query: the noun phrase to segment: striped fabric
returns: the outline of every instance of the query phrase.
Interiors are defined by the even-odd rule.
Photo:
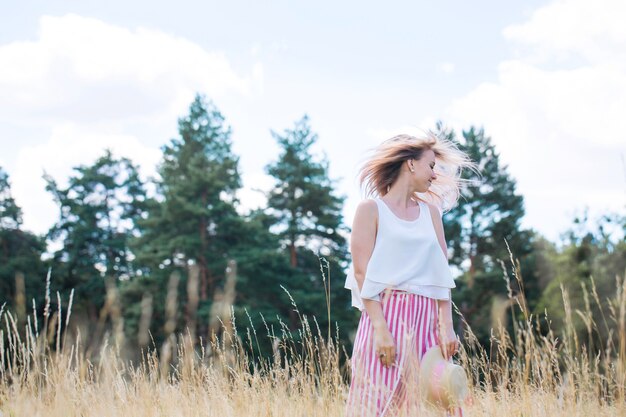
[[[346,406],[346,417],[385,417],[408,415],[420,415],[420,408],[418,390],[418,379],[419,361],[429,348],[438,344],[437,330],[437,303],[435,299],[401,291],[387,290],[382,294],[381,302],[384,316],[394,338],[396,349],[396,363],[388,368],[383,366],[375,351],[373,328],[366,311],[362,312],[355,340],[351,363],[352,372],[350,389]],[[462,409],[453,410],[453,415],[462,416]]]

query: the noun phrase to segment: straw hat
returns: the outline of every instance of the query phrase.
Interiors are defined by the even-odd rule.
[[[420,389],[423,400],[427,403],[447,409],[460,405],[467,395],[469,390],[468,387],[467,377],[463,368],[444,358],[439,346],[434,346],[426,352],[421,361],[419,375]]]

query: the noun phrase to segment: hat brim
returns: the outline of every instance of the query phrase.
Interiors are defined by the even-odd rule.
[[[442,407],[446,409],[460,405],[467,395],[468,391],[467,377],[463,368],[445,359],[442,354],[439,346],[434,346],[426,352],[421,361],[419,373],[419,383],[421,398],[428,404],[432,406]],[[445,367],[439,375],[439,380],[433,381],[433,373],[437,365]]]

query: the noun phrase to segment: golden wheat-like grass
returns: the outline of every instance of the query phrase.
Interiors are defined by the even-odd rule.
[[[218,336],[196,344],[194,332],[175,333],[174,328],[162,347],[143,348],[141,359],[135,363],[123,359],[123,334],[114,318],[119,312],[114,292],[107,297],[113,331],[97,350],[85,348],[80,331],[71,343],[65,340],[71,309],[71,300],[66,312],[50,310],[50,295],[47,291],[43,323],[38,323],[36,314],[20,320],[10,311],[0,310],[0,409],[3,416],[312,416],[343,416],[349,370],[345,349],[337,343],[338,335],[323,334],[314,318],[302,317],[297,340],[285,325],[278,335],[270,333],[275,354],[270,358],[250,357],[257,335],[248,330],[242,338],[232,318],[224,323]],[[563,290],[567,327],[564,340],[560,340],[551,330],[545,335],[539,331],[540,318],[532,316],[527,309],[522,293],[509,297],[509,302],[522,318],[514,321],[514,333],[510,334],[501,326],[493,330],[491,351],[483,349],[468,326],[459,359],[471,379],[471,404],[464,409],[467,416],[626,416],[626,281],[617,277],[615,297],[606,302],[604,324],[612,328],[611,339],[604,342],[605,349],[590,357],[586,344],[574,334],[572,322],[574,315],[584,317],[592,331],[598,321],[587,311],[572,312],[567,299],[567,291]],[[410,415],[438,415],[426,409],[412,410]],[[222,311],[226,300],[234,300],[233,294],[220,294]],[[167,301],[171,310],[176,306],[175,294],[170,294]],[[523,287],[517,268],[514,279]],[[195,311],[187,311],[188,316],[195,321]],[[231,263],[229,271],[237,271]]]

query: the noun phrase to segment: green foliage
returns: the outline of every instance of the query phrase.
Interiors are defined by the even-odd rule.
[[[148,267],[147,272],[154,272],[160,269],[170,269],[176,265],[185,267],[189,261],[197,262],[201,269],[201,299],[206,300],[223,277],[225,262],[224,254],[235,238],[231,226],[239,220],[233,205],[236,201],[235,191],[242,186],[237,165],[239,160],[231,151],[231,130],[224,125],[224,118],[214,105],[198,95],[190,106],[189,114],[178,121],[180,138],[172,139],[170,144],[163,147],[163,158],[159,168],[160,179],[157,183],[157,197],[150,201],[147,217],[140,222],[141,236],[135,243],[138,260]]]
[[[139,222],[140,235],[133,243],[138,262],[142,265],[142,284],[134,283],[125,288],[122,295],[129,304],[139,302],[141,290],[151,292],[155,301],[154,310],[155,318],[164,316],[165,289],[171,272],[180,271],[179,295],[186,294],[188,267],[193,264],[199,266],[200,299],[198,320],[201,324],[198,334],[206,335],[211,301],[217,289],[223,285],[227,260],[236,247],[247,238],[247,226],[235,209],[237,202],[236,191],[242,186],[238,168],[238,157],[231,151],[231,129],[224,124],[224,118],[214,104],[198,94],[190,106],[188,115],[179,119],[178,128],[180,137],[171,140],[169,144],[163,147],[163,158],[158,170],[160,177],[156,184],[157,196],[148,202],[147,216]],[[138,322],[137,314],[127,309],[126,320],[132,324]],[[160,329],[162,321],[154,320],[152,327],[158,337],[162,336]],[[182,309],[186,308],[186,297],[182,295],[180,303]]]
[[[334,183],[328,176],[328,163],[327,159],[315,160],[311,149],[317,140],[317,135],[310,129],[308,117],[304,115],[292,129],[285,129],[282,134],[272,132],[281,149],[278,159],[267,165],[266,170],[276,181],[269,193],[267,213],[273,218],[272,229],[280,239],[281,247],[286,250],[290,265],[289,280],[285,286],[297,304],[302,315],[316,316],[322,331],[327,330],[329,324],[327,310],[327,294],[332,309],[330,327],[338,323],[340,328],[346,329],[354,327],[354,316],[350,310],[349,293],[343,289],[344,275],[343,269],[346,265],[348,255],[346,239],[342,233],[347,231],[341,213],[344,197],[335,195]],[[290,313],[290,327],[294,328],[299,324],[297,315]]]
[[[20,208],[12,197],[8,175],[0,167],[0,295],[1,293],[0,305],[6,302],[20,314],[24,314],[32,299],[40,300],[43,296],[43,283],[45,275],[45,266],[41,260],[41,256],[46,247],[43,239],[31,233],[21,229],[22,221],[22,212]]]
[[[254,210],[246,218],[245,227],[246,235],[250,238],[243,242],[231,253],[232,259],[236,259],[238,268],[236,294],[234,306],[236,318],[242,327],[252,326],[259,335],[259,347],[264,355],[271,355],[272,349],[270,339],[264,336],[267,332],[266,325],[277,332],[281,329],[280,320],[289,317],[293,308],[287,296],[280,286],[288,287],[292,281],[293,271],[289,264],[288,258],[280,248],[278,237],[268,231],[273,220],[261,210]]]
[[[462,133],[462,138],[458,141],[453,131],[440,132],[457,143],[460,149],[466,153],[477,164],[481,175],[471,171],[463,171],[462,178],[471,181],[464,191],[458,205],[444,216],[444,223],[448,248],[450,252],[450,264],[460,268],[463,272],[454,297],[462,312],[483,343],[487,343],[491,327],[496,325],[492,320],[491,308],[496,300],[506,298],[508,291],[500,261],[504,262],[508,275],[513,276],[512,266],[507,262],[510,257],[505,240],[516,258],[520,259],[528,292],[531,296],[530,302],[535,302],[539,292],[532,266],[528,263],[532,248],[531,231],[520,230],[520,222],[524,214],[523,197],[516,192],[516,184],[500,161],[500,157],[490,139],[483,131],[472,127]],[[511,289],[515,295],[519,290],[513,281]],[[441,131],[441,123],[437,126]]]
[[[605,348],[606,341],[615,336],[615,330],[604,321],[609,315],[611,303],[615,301],[615,290],[618,277],[623,281],[626,270],[626,244],[624,237],[626,230],[626,216],[615,213],[604,215],[592,222],[586,213],[574,219],[572,228],[565,232],[562,246],[558,248],[552,244],[552,250],[546,253],[546,262],[552,265],[542,297],[537,309],[537,313],[547,312],[553,323],[553,327],[560,335],[566,326],[566,317],[563,299],[563,291],[567,294],[572,314],[572,324],[580,339],[595,341],[595,347]],[[592,323],[596,330],[592,332],[585,323],[584,316],[593,317],[596,321]]]
[[[8,175],[1,167],[0,170],[0,226],[3,229],[17,229],[22,223],[22,212],[15,202],[14,198],[12,197]]]
[[[60,211],[59,221],[49,230],[48,239],[62,243],[62,248],[55,252],[53,258],[53,288],[67,293],[73,288],[76,292],[75,310],[85,309],[93,320],[103,305],[105,293],[104,276],[112,277],[115,281],[129,279],[134,273],[129,245],[129,239],[135,231],[135,223],[140,217],[145,207],[145,191],[135,166],[126,158],[117,159],[108,151],[91,166],[81,166],[74,168],[75,174],[69,178],[68,187],[60,187],[53,178],[46,174],[47,190],[52,193]]]
[[[285,248],[289,248],[292,267],[297,265],[297,248],[309,245],[319,250],[322,255],[332,254],[340,259],[345,259],[346,247],[345,238],[339,233],[346,230],[342,223],[341,211],[344,198],[334,195],[334,185],[328,175],[328,161],[324,159],[317,161],[312,158],[311,147],[317,140],[317,135],[311,131],[306,115],[301,120],[297,121],[293,129],[286,129],[283,134],[271,132],[282,149],[277,161],[268,165],[265,170],[277,181],[268,196],[268,212],[276,218],[274,226]]]

